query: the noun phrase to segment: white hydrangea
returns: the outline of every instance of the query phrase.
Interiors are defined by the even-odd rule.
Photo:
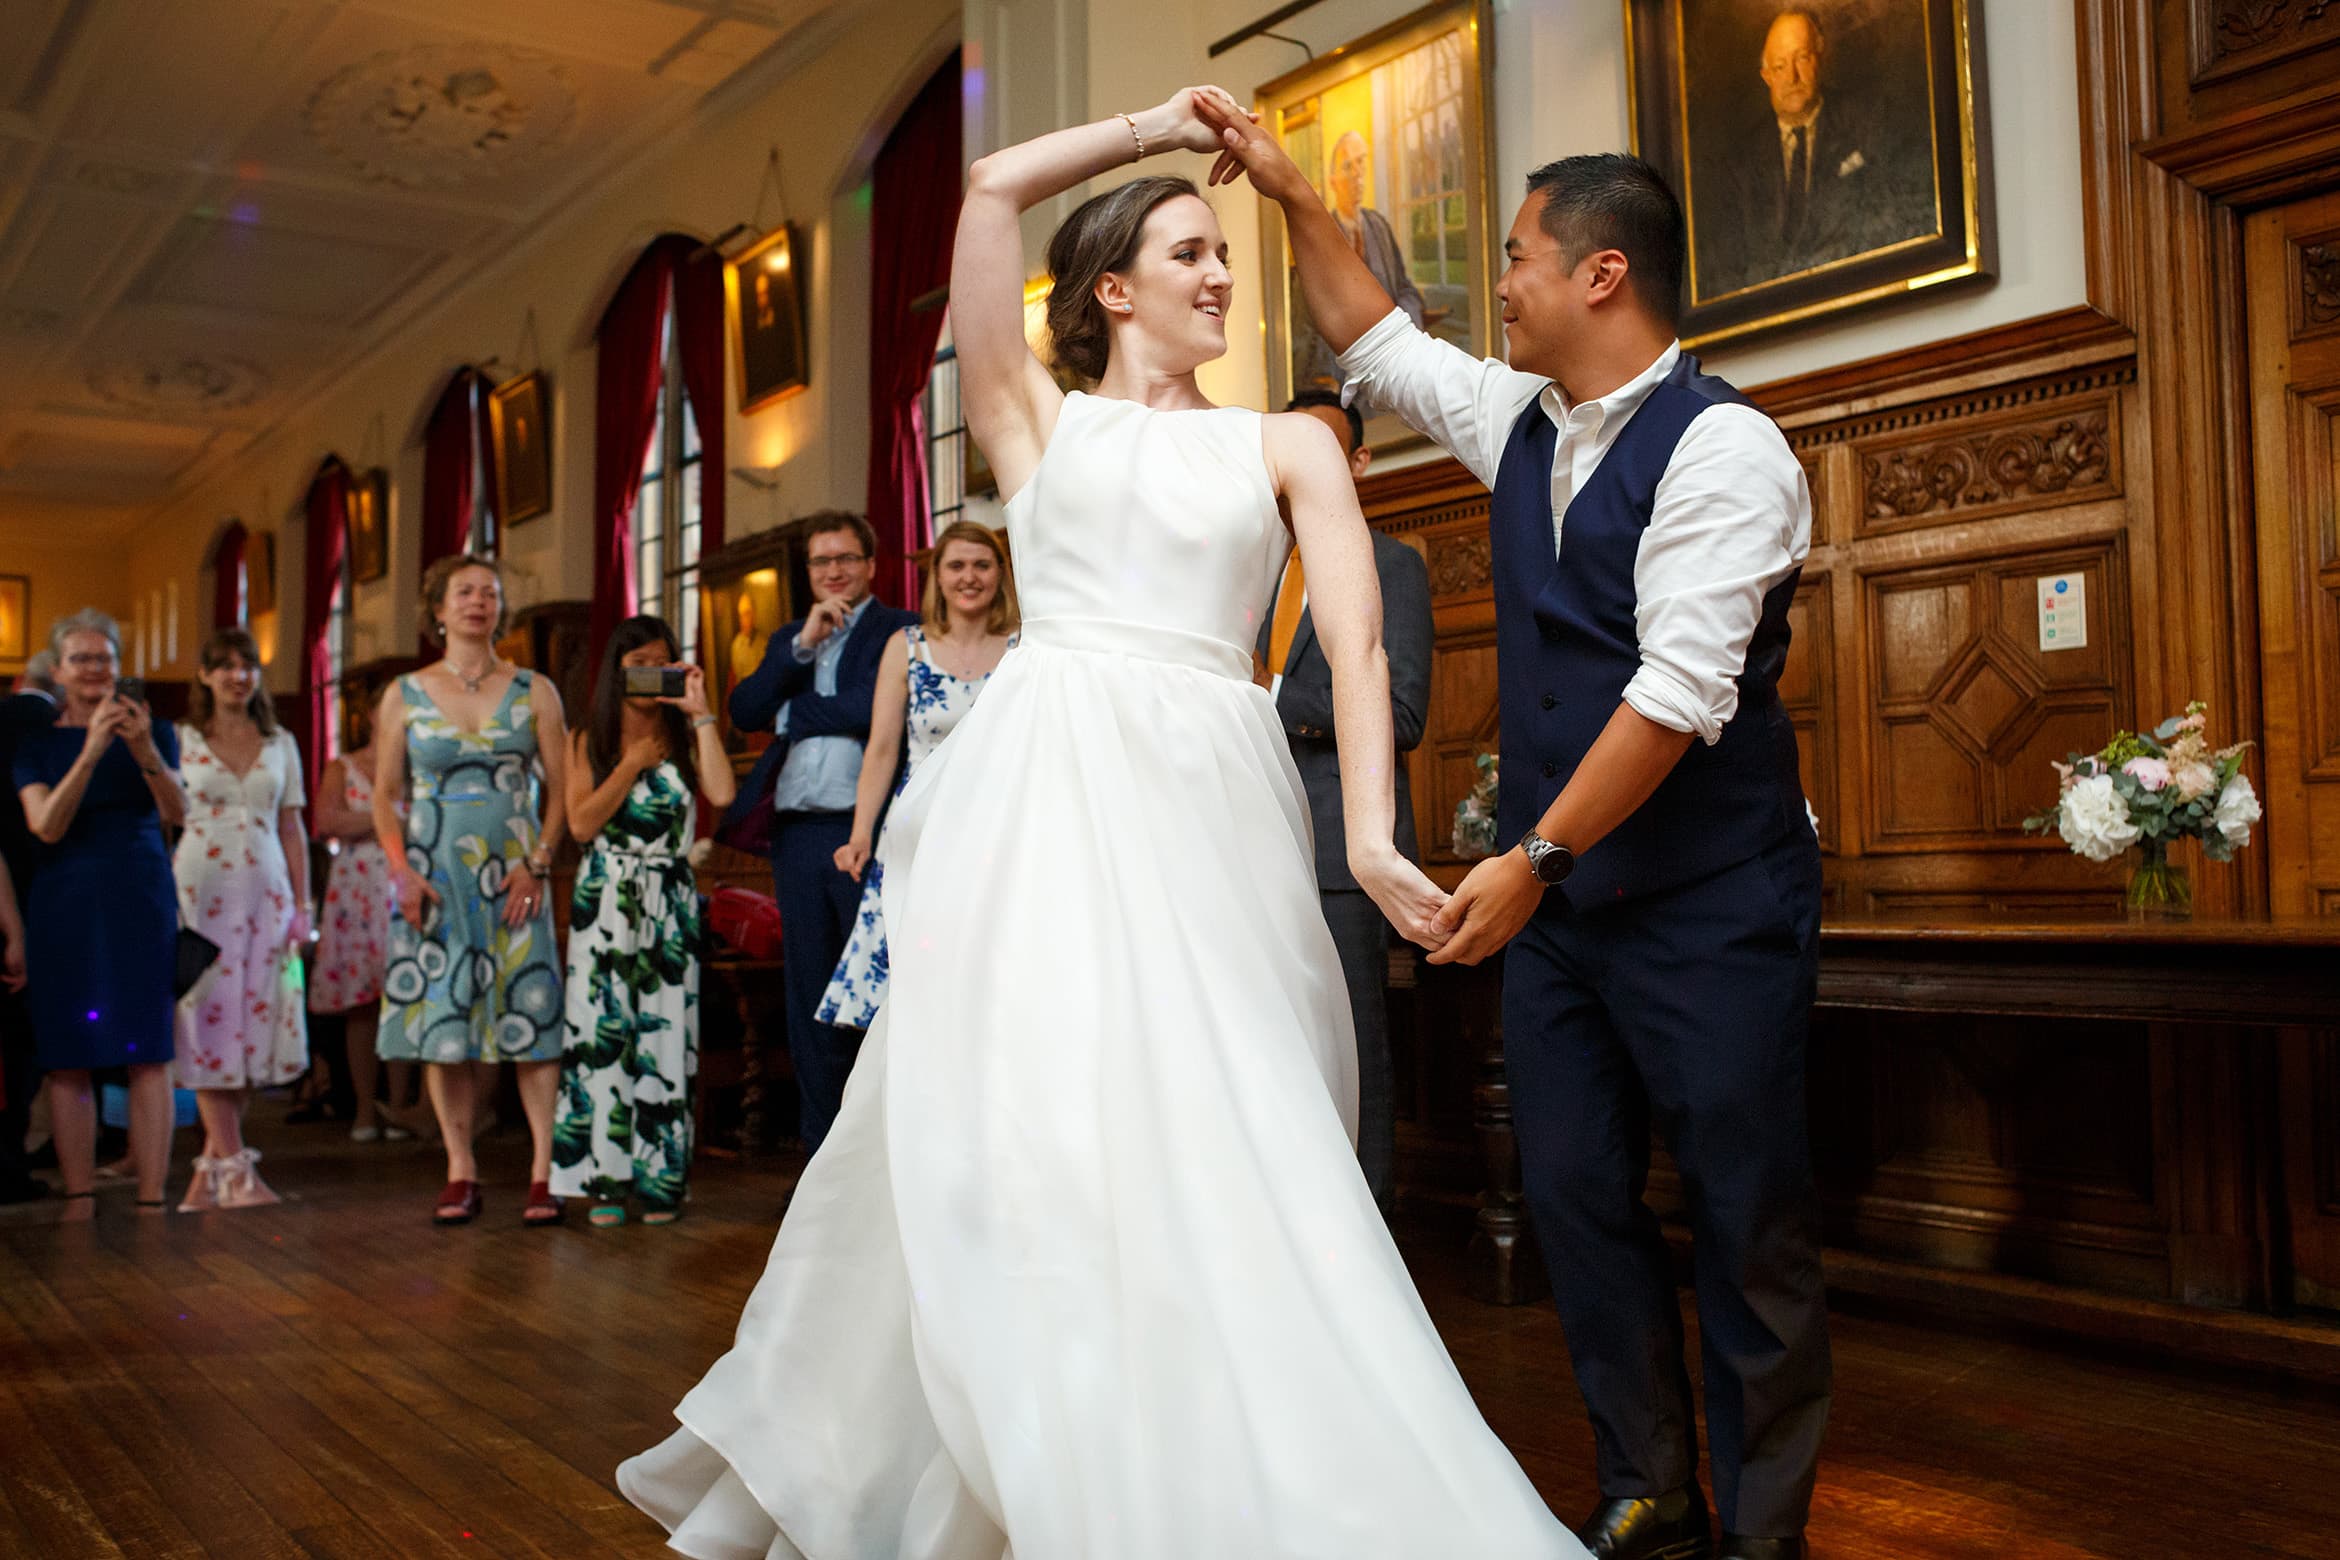
[[[2092,861],[2107,862],[2136,843],[2141,834],[2108,774],[2094,774],[2075,780],[2063,795],[2059,818],[2059,832],[2075,852]]]
[[[2249,844],[2251,825],[2262,818],[2261,805],[2247,776],[2237,772],[2223,787],[2216,802],[2212,821],[2230,850]]]

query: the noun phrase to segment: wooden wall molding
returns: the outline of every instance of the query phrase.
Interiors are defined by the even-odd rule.
[[[2296,247],[2296,263],[2299,271],[2298,324],[2301,329],[2340,325],[2340,243],[2325,242]]]
[[[2204,85],[2253,71],[2340,39],[2340,0],[2191,0],[2189,43],[2192,83]]]

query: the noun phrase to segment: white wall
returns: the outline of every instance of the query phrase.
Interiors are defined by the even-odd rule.
[[[1996,195],[1999,277],[1706,355],[1711,366],[1745,387],[2035,316],[2085,302],[2075,24],[2070,0],[1979,0]],[[1003,56],[986,79],[992,102],[969,122],[970,155],[1069,121],[1081,101],[1089,119],[1159,101],[1180,87],[1208,80],[1248,102],[1255,87],[1305,62],[1299,48],[1263,36],[1210,60],[1207,45],[1269,10],[1266,0],[1200,0],[1185,6],[1155,0],[968,0],[969,42]],[[1621,0],[1494,0],[1496,233],[1507,226],[1529,169],[1550,158],[1631,145]],[[1261,339],[1258,212],[1249,193],[1221,191],[1213,201],[1237,258],[1238,298],[1227,323],[1235,351],[1204,375],[1205,391],[1222,400],[1259,405],[1266,394],[1264,346],[1242,346]],[[1322,54],[1414,10],[1411,0],[1327,0],[1278,27]],[[1027,225],[1027,270],[1036,273],[1051,216]],[[1198,158],[1150,161],[1146,172],[1188,162],[1198,177],[1205,164]],[[1109,187],[1134,169],[1098,181]]]
[[[666,230],[713,234],[752,215],[769,146],[780,146],[788,216],[811,236],[811,388],[785,403],[728,423],[727,463],[733,467],[779,466],[777,489],[766,493],[728,476],[729,534],[738,538],[821,506],[862,507],[867,444],[868,240],[866,201],[855,198],[876,150],[903,107],[958,39],[959,11],[949,0],[890,0],[867,8],[820,57],[749,102],[703,111],[682,134],[453,295],[218,478],[144,527],[128,560],[126,600],[179,580],[184,593],[199,578],[203,553],[224,516],[279,516],[298,499],[325,454],[391,469],[390,574],[355,592],[352,651],[360,658],[406,650],[415,642],[422,423],[447,377],[459,364],[500,356],[499,375],[541,366],[552,383],[553,512],[509,529],[503,547],[514,605],[590,596],[596,357],[592,332],[609,296],[646,241]],[[279,545],[286,611],[270,684],[296,687],[301,553],[297,526],[284,526]],[[153,670],[163,677],[188,675],[193,645],[182,632],[178,659]],[[539,361],[518,362],[526,319],[533,309]]]

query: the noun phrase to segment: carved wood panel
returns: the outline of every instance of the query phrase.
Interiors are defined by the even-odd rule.
[[[1950,427],[1854,441],[1862,482],[1862,510],[1857,533],[1864,536],[2112,496],[2120,491],[2118,433],[2110,394],[2058,401],[2044,411],[2024,408],[1994,416],[1960,416]]]
[[[1824,851],[1836,851],[1843,836],[1833,712],[1827,708],[1827,690],[1832,686],[1835,651],[1830,583],[1826,574],[1806,571],[1790,609],[1790,648],[1779,686],[1780,699],[1796,730],[1800,771],[1805,795],[1819,822],[1819,835]]]
[[[2192,79],[2197,86],[2238,76],[2340,40],[2340,0],[2190,0]]]
[[[2126,711],[2128,678],[2127,579],[2117,538],[2085,546],[1862,574],[1869,681],[1876,694],[1870,705],[1869,846],[1880,850],[2041,848],[2023,837],[2020,820],[2055,794],[2050,761],[2100,746]],[[2075,573],[2084,580],[2091,622],[2083,648],[2043,652],[2037,636],[2034,597],[2038,576]]]

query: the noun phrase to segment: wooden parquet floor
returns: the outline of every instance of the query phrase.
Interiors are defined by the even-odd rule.
[[[729,1341],[741,1303],[761,1268],[790,1168],[705,1162],[689,1218],[669,1228],[523,1230],[518,1220],[525,1142],[517,1133],[490,1140],[487,1216],[469,1229],[436,1231],[425,1220],[440,1162],[422,1145],[350,1146],[336,1127],[285,1128],[264,1103],[253,1123],[280,1209],[138,1220],[126,1190],[107,1194],[96,1224],[55,1226],[53,1206],[0,1212],[0,1555],[43,1560],[204,1556],[244,1560],[654,1556],[662,1537],[613,1493],[614,1464],[667,1432],[671,1406]],[[2340,1400],[2326,1392],[1862,1315],[1838,1315],[1836,1404],[1811,1537],[1822,1560],[2340,1558]],[[1548,1308],[1486,1308],[1460,1292],[1461,1213],[1409,1210],[1399,1231],[1428,1303],[1491,1422],[1559,1512],[1573,1520],[1592,1499],[1591,1447],[1556,1320]]]

